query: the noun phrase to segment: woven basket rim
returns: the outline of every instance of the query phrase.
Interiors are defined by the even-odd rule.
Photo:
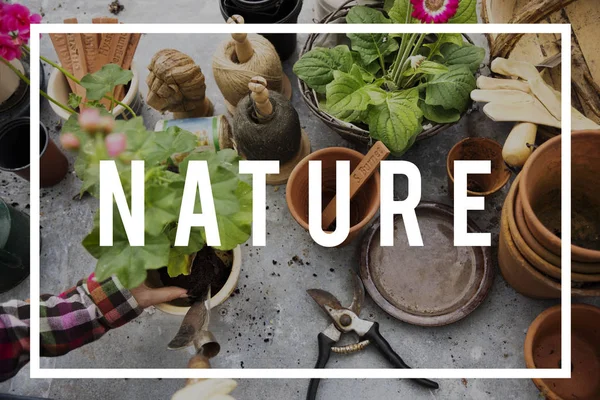
[[[367,144],[371,144],[375,141],[370,136],[369,131],[354,124],[342,121],[323,111],[319,106],[317,93],[298,77],[296,77],[298,82],[300,92],[307,106],[320,120],[345,138]],[[318,23],[328,23],[341,17],[347,16],[348,11],[355,5],[355,0],[349,0],[344,3],[336,10],[321,19]],[[417,135],[416,141],[431,137],[458,122],[448,123],[435,123],[430,121],[433,126],[424,130]],[[310,33],[299,55],[299,59],[305,54],[313,48],[314,43],[320,34]],[[383,11],[384,2],[376,2],[378,3],[366,4],[365,6]],[[471,43],[473,43],[471,39],[468,35],[462,34]],[[461,113],[461,118],[468,112]]]

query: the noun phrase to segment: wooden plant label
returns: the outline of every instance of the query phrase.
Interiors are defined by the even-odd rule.
[[[50,38],[57,54],[62,67],[73,74],[73,68],[67,43],[67,38],[66,34],[50,34]],[[76,84],[72,80],[65,77],[73,93],[76,93]]]
[[[361,187],[373,174],[377,169],[381,161],[386,159],[390,155],[390,151],[381,141],[377,141],[371,148],[359,164],[352,172],[350,178],[350,199],[352,199]],[[323,229],[327,230],[336,218],[336,195],[329,203],[324,210],[322,214]]]
[[[138,45],[141,38],[141,34],[131,34],[126,50],[125,55],[123,61],[121,65],[123,69],[127,70],[131,69],[132,62]],[[125,89],[123,85],[121,85],[115,88],[115,98],[120,101],[123,99]]]

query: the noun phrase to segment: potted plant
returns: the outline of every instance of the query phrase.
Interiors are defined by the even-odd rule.
[[[240,158],[234,150],[196,152],[200,140],[193,134],[174,126],[161,131],[147,131],[141,117],[125,120],[116,120],[101,105],[96,104],[98,108],[85,107],[81,114],[71,116],[63,125],[61,140],[63,147],[79,151],[74,169],[82,181],[81,193],[88,192],[95,197],[99,196],[99,160],[111,159],[115,161],[124,190],[130,201],[131,175],[131,160],[145,160],[145,246],[130,246],[118,211],[114,211],[113,246],[99,246],[99,219],[97,213],[93,229],[83,240],[84,247],[97,259],[96,276],[101,280],[115,274],[125,287],[133,288],[147,280],[147,271],[155,271],[146,282],[151,286],[174,285],[186,288],[192,300],[211,284],[214,295],[212,305],[225,300],[234,289],[239,275],[241,260],[239,245],[247,240],[251,232],[252,210],[252,188],[249,176],[240,175],[238,166]],[[207,247],[204,229],[192,228],[188,247],[174,247],[178,218],[188,164],[192,160],[207,160],[222,246],[215,248]],[[102,89],[102,93],[112,92],[113,86],[124,84],[126,71],[121,69],[113,74],[112,84]],[[181,315],[190,302],[175,303],[176,309],[162,308]],[[90,98],[89,88],[86,96]]]
[[[435,35],[399,33],[395,34],[347,34],[344,42],[332,48],[314,47],[319,35],[310,35],[300,58],[293,68],[298,77],[304,99],[311,110],[324,122],[347,139],[367,145],[379,139],[396,155],[403,154],[416,140],[435,134],[448,124],[457,122],[470,104],[469,93],[476,87],[475,74],[485,56],[485,50],[470,43],[459,34],[440,34]],[[346,23],[377,23],[446,22],[461,23],[476,22],[475,1],[457,0],[433,2],[421,0],[397,0],[384,10],[383,4],[364,6],[345,6],[325,20],[325,24],[343,15]]]
[[[0,198],[0,294],[15,287],[29,275],[29,245],[30,241],[29,236],[29,216],[15,209]]]
[[[8,4],[3,1],[0,5],[0,123],[20,117],[27,116],[29,109],[29,88],[28,84],[29,68],[29,52],[24,47],[28,43],[30,31],[30,23],[38,23],[42,20],[39,14],[31,14],[28,8],[20,4]],[[45,88],[45,76],[42,64],[40,62],[40,87]]]

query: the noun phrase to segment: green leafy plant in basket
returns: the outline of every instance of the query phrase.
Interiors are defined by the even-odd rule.
[[[354,33],[347,35],[351,46],[339,45],[333,48],[316,47],[302,56],[294,65],[294,73],[319,95],[321,108],[330,115],[342,121],[368,126],[371,138],[382,141],[395,155],[403,154],[414,142],[424,125],[457,122],[470,104],[469,94],[476,86],[475,74],[485,56],[485,50],[464,41],[461,34],[374,34]],[[377,24],[429,22],[476,23],[475,0],[396,0],[386,2],[385,12],[366,6],[353,6],[346,16],[346,23]]]
[[[72,115],[62,127],[61,140],[63,147],[78,152],[74,169],[82,181],[81,194],[88,192],[95,197],[99,196],[99,165],[101,160],[114,160],[127,201],[131,205],[131,160],[144,160],[145,246],[131,246],[119,213],[114,205],[113,246],[100,246],[99,223],[99,213],[95,214],[93,230],[83,239],[83,245],[97,260],[95,272],[98,280],[116,275],[124,286],[131,288],[138,286],[146,279],[147,270],[158,269],[166,266],[170,277],[190,274],[191,266],[196,254],[206,246],[205,231],[201,228],[192,228],[188,246],[174,246],[175,236],[188,165],[191,160],[206,160],[208,166],[221,242],[217,250],[231,250],[248,239],[251,231],[252,213],[252,187],[249,175],[239,175],[239,156],[232,150],[196,152],[199,145],[198,136],[177,127],[170,127],[163,131],[147,131],[141,117],[135,117],[129,120],[115,120],[98,100],[113,90],[115,86],[128,83],[131,77],[117,66],[113,66],[108,73],[100,71],[82,78],[81,83],[86,89],[86,97],[90,100],[82,109],[81,113]],[[70,100],[71,106],[75,109],[80,99],[73,96]],[[195,212],[201,212],[198,202]]]

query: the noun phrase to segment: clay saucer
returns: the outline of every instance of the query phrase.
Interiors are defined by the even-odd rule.
[[[424,245],[423,247],[409,246],[403,221],[399,215],[395,220],[394,235],[394,247],[380,247],[380,220],[376,221],[368,230],[363,241],[360,263],[360,272],[361,278],[369,294],[381,308],[395,318],[412,324],[424,326],[439,326],[451,324],[467,316],[483,302],[493,282],[494,275],[489,247],[454,247],[453,215],[451,207],[442,204],[423,202],[415,209]],[[468,232],[480,232],[479,228],[469,219],[468,224]]]
[[[282,85],[282,89],[281,93],[286,99],[290,100],[292,96],[292,87],[291,82],[287,75],[283,72]],[[236,106],[234,106],[229,102],[225,99],[223,99],[224,102],[228,110],[231,115],[234,115],[236,111]]]

